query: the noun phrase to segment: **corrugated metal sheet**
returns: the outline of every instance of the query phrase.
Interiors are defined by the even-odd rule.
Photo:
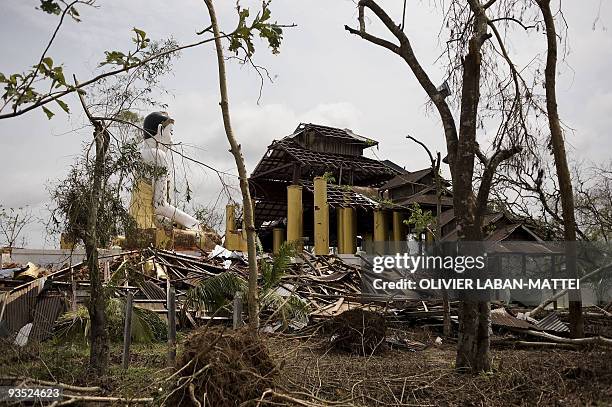
[[[34,313],[33,325],[30,333],[28,342],[41,341],[50,337],[52,333],[53,326],[59,315],[67,310],[67,306],[63,297],[57,293],[49,295],[44,294],[39,296]]]
[[[155,299],[157,300],[162,299],[166,299],[166,295],[165,290],[153,282],[151,281],[145,281],[138,285],[139,287],[148,299]]]
[[[537,329],[534,325],[526,321],[517,319],[517,318],[511,315],[503,308],[499,308],[491,311],[491,320],[492,324],[498,326],[502,326],[511,328],[528,329]]]
[[[35,317],[35,311],[37,308],[38,297],[43,291],[46,282],[54,278],[60,277],[70,272],[71,267],[67,267],[17,287],[13,288],[5,299],[6,303],[4,311],[3,318],[6,322],[10,336],[14,337],[21,328],[28,323],[33,321]],[[47,311],[43,303],[41,310],[44,315]],[[72,266],[73,269],[81,266],[80,262],[79,264]]]
[[[544,318],[536,323],[536,326],[545,331],[556,332],[570,332],[569,328],[566,324],[562,322],[556,312],[552,312]]]
[[[3,318],[7,323],[8,329],[11,335],[15,335],[24,325],[31,321],[32,311],[36,305],[37,297],[39,293],[39,285],[33,282],[10,293],[7,298]]]

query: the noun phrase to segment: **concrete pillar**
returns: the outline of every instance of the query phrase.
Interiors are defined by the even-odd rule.
[[[231,250],[240,250],[239,243],[240,240],[235,229],[235,205],[229,204],[226,207],[226,217],[225,234],[225,238],[224,245],[226,249]]]
[[[343,212],[344,208],[340,207],[337,207],[336,210],[337,232],[337,252],[340,253],[340,251],[343,246],[343,223],[342,218],[344,213]]]
[[[303,222],[302,191],[302,187],[298,185],[289,185],[287,189],[287,241],[291,243],[295,242],[297,251],[301,251],[303,246],[302,238]]]
[[[342,245],[339,249],[339,254],[355,254],[356,250],[356,232],[354,219],[355,215],[355,208],[347,207],[342,209],[343,214],[342,217]]]
[[[226,234],[230,231],[235,230],[235,205],[229,204],[227,205],[226,206]]]
[[[374,215],[374,242],[383,242],[387,240],[388,233],[387,228],[386,217],[386,213],[381,209],[375,209],[373,213]]]
[[[327,201],[327,180],[322,177],[314,177],[314,249],[316,255],[325,255],[329,254],[329,209]]]
[[[393,249],[398,253],[402,252],[402,248],[401,241],[406,240],[406,230],[405,225],[403,221],[404,217],[403,213],[396,211],[392,211],[392,239],[394,242]]]
[[[405,229],[403,221],[403,214],[398,211],[393,211],[392,218],[393,226],[393,240],[397,242],[400,241],[405,240]]]
[[[273,254],[278,254],[281,246],[284,241],[284,229],[282,228],[274,228],[273,231]]]

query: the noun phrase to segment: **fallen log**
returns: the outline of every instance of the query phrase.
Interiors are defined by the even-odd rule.
[[[503,339],[505,340],[492,341],[491,344],[493,346],[498,346],[503,347],[514,348],[521,347],[519,348],[552,349],[562,349],[575,350],[579,349],[579,346],[575,344],[571,344],[552,342],[542,342],[524,341],[520,341],[512,339]]]
[[[573,339],[561,337],[544,332],[537,331],[531,330],[522,330],[519,332],[526,334],[547,339],[556,343],[570,344],[575,345],[591,345],[593,344],[605,346],[612,346],[612,339],[606,338],[601,336],[582,338],[577,338]]]
[[[547,306],[564,295],[570,290],[564,289],[555,294],[542,302],[534,309],[530,311],[525,314],[526,317],[534,317],[540,312],[544,310],[546,306]],[[579,279],[580,282],[599,273],[612,267],[612,263],[606,265],[592,271],[588,273]]]

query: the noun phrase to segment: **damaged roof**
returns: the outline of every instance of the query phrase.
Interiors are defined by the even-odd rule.
[[[321,136],[334,138],[355,143],[361,144],[365,147],[369,147],[378,145],[378,141],[356,134],[352,130],[345,128],[343,129],[327,126],[309,123],[300,123],[293,133],[290,135],[285,137],[284,139],[292,139],[304,132],[312,131]]]
[[[366,157],[328,153],[310,150],[289,139],[285,138],[274,142],[269,146],[267,151],[252,173],[251,178],[264,177],[277,180],[291,180],[293,176],[293,165],[298,165],[300,169],[300,179],[311,179],[315,176],[330,172],[338,177],[342,175],[346,177],[352,176],[354,183],[358,184],[362,183],[373,184],[386,181],[400,172],[380,161]]]

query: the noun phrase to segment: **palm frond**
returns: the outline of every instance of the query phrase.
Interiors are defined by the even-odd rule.
[[[113,289],[118,286],[122,284],[125,280],[125,270],[124,270],[127,265],[128,261],[124,260],[115,271],[111,273],[109,279],[106,284],[109,289]]]
[[[237,291],[246,292],[247,282],[232,271],[227,271],[201,281],[198,285],[190,289],[186,294],[187,302],[186,306],[210,312],[215,312],[219,309],[227,304],[234,296]]]
[[[133,307],[132,316],[132,329],[131,334],[133,343],[150,343],[154,341],[166,341],[167,329],[165,322],[153,311],[137,307]],[[81,306],[75,311],[70,311],[65,313],[59,317],[56,324],[55,337],[72,342],[81,343],[85,343],[89,342],[90,318],[87,307]],[[106,312],[106,321],[110,339],[115,342],[121,342],[123,339],[123,332],[125,321],[125,303],[124,299],[114,298],[107,301]]]
[[[298,296],[291,294],[287,297],[279,294],[277,290],[268,290],[263,296],[261,300],[261,309],[272,311],[272,318],[276,319],[281,321],[285,327],[287,326],[289,321],[304,322],[308,322],[308,316],[310,311],[307,303]]]
[[[271,264],[263,260],[260,265],[264,284],[263,285],[264,290],[267,290],[277,285],[286,271],[291,262],[291,258],[295,256],[296,248],[294,243],[284,242],[281,246],[278,253],[275,255]]]

